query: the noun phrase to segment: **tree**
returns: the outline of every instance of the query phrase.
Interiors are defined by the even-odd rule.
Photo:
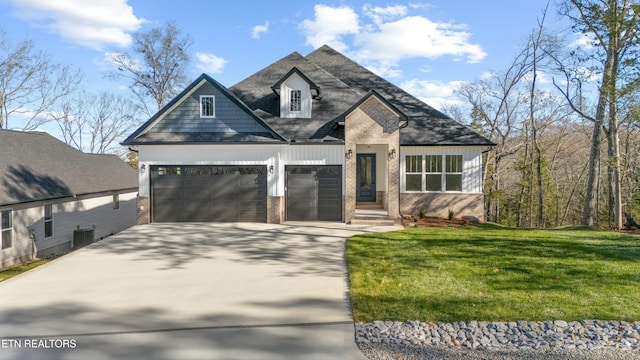
[[[620,161],[618,107],[619,87],[623,81],[624,67],[635,70],[628,75],[636,73],[638,66],[636,59],[638,44],[640,40],[639,29],[640,4],[633,0],[565,0],[561,12],[572,20],[575,29],[593,38],[594,51],[588,55],[600,63],[601,77],[595,116],[588,115],[567,96],[572,108],[584,117],[593,121],[592,145],[589,160],[588,180],[583,219],[583,225],[593,226],[596,213],[597,175],[602,132],[606,122],[607,145],[607,165],[609,177],[610,210],[614,218],[613,229],[622,228],[622,207],[620,169]],[[633,83],[635,78],[628,82]]]
[[[36,50],[34,43],[28,40],[17,43],[10,42],[6,37],[6,33],[0,30],[0,128],[16,128],[24,130],[34,130],[51,119],[46,115],[59,100],[76,90],[81,80],[80,72],[71,67],[54,63],[46,53]]]
[[[140,109],[137,105],[127,99],[104,92],[97,94],[84,93],[77,97],[65,101],[60,112],[54,118],[66,143],[82,151],[93,153],[120,153],[119,141],[131,130],[138,116]]]
[[[160,109],[172,98],[177,95],[186,80],[185,71],[189,58],[187,51],[192,42],[190,37],[182,34],[175,24],[170,22],[165,24],[164,28],[155,27],[147,32],[138,32],[133,35],[133,48],[134,54],[124,53],[113,53],[112,61],[117,69],[109,74],[112,78],[127,78],[130,82],[130,89],[141,102],[149,116],[155,111]],[[146,102],[150,99],[154,101],[157,109],[150,109]]]

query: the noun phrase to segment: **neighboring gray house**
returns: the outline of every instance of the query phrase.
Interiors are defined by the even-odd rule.
[[[128,228],[136,223],[136,202],[138,182],[136,172],[118,157],[114,155],[87,154],[73,148],[46,133],[0,130],[0,268],[21,264],[35,258],[64,253],[79,245],[73,243],[74,230],[84,229],[84,235],[99,239]]]
[[[451,209],[457,216],[472,215],[484,220],[482,173],[482,153],[494,144],[482,136],[458,123],[331,48],[325,45],[306,56],[295,52],[261,70],[228,89],[204,73],[122,143],[139,150],[139,210],[142,222],[189,221],[252,221],[277,223],[294,220],[317,220],[355,222],[373,212],[395,221],[403,214],[417,214],[422,208],[427,215],[446,216]]]

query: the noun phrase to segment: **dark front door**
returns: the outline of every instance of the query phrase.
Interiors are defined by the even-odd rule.
[[[375,180],[376,172],[376,154],[357,154],[357,166],[356,175],[357,191],[356,202],[376,202],[376,184]]]

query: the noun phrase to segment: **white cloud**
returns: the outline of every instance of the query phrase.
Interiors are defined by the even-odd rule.
[[[138,30],[146,20],[135,16],[132,7],[127,4],[126,0],[94,0],[90,1],[80,0],[12,0],[15,8],[14,14],[18,17],[30,22],[35,26],[46,28],[50,31],[58,34],[63,38],[73,43],[99,50],[107,46],[127,47],[132,42],[129,33]]]
[[[252,35],[251,35],[253,39],[259,39],[263,33],[266,33],[269,29],[269,25],[270,25],[268,21],[267,21],[262,25],[257,25],[252,28]]]
[[[434,59],[447,55],[452,55],[457,58],[466,60],[471,63],[479,62],[487,55],[478,44],[469,43],[470,34],[464,25],[456,25],[449,23],[443,23],[433,22],[425,17],[415,16],[408,16],[398,20],[381,24],[377,27],[376,31],[360,34],[357,43],[360,47],[359,53],[361,57],[377,60],[398,61],[405,58],[421,57]]]
[[[411,94],[417,97],[447,97],[454,96],[455,91],[466,82],[462,81],[453,81],[447,82],[413,79],[404,82],[400,84],[400,87]]]
[[[361,9],[364,17],[360,18],[354,9],[348,6],[333,7],[325,5],[315,5],[314,18],[304,20],[300,25],[304,32],[308,43],[316,48],[326,44],[342,52],[348,52],[355,59],[382,73],[399,75],[398,65],[401,60],[412,58],[427,58],[434,59],[451,55],[455,60],[473,63],[482,61],[487,55],[480,45],[470,42],[471,34],[466,25],[449,22],[435,22],[423,16],[410,15],[410,10],[416,10],[417,6],[395,6],[379,7],[366,5]],[[346,40],[346,36],[352,36],[351,49]]]
[[[334,7],[319,4],[314,6],[314,20],[306,19],[300,25],[304,32],[308,43],[316,48],[326,44],[334,48],[339,51],[344,51],[349,48],[343,41],[343,36],[348,35],[356,35],[359,31],[359,17],[351,7],[346,6]]]
[[[400,84],[400,87],[414,96],[433,107],[440,110],[452,105],[459,105],[464,104],[462,100],[456,97],[455,92],[459,87],[465,83],[464,81],[453,81],[447,82],[413,79],[404,82]]]
[[[401,5],[382,7],[374,7],[368,4],[363,6],[363,13],[373,20],[375,24],[381,24],[386,21],[389,21],[396,18],[404,16],[407,14],[407,7]]]
[[[210,74],[217,73],[221,72],[226,62],[226,60],[213,54],[208,54],[204,53],[196,52],[196,58],[198,62],[196,66],[197,68],[205,73]]]
[[[578,48],[584,50],[589,50],[593,49],[595,41],[595,39],[592,35],[588,34],[585,34],[579,33],[577,34],[573,34],[575,35],[575,39],[571,42],[569,43],[569,47],[572,48]]]

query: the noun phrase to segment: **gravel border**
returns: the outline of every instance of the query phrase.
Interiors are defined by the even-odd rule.
[[[552,358],[573,359],[640,359],[640,322],[588,320],[569,322],[561,320],[555,321],[533,322],[522,321],[514,322],[488,322],[476,321],[448,323],[441,323],[410,321],[401,322],[379,321],[355,324],[355,336],[356,344],[369,359],[546,359]]]

